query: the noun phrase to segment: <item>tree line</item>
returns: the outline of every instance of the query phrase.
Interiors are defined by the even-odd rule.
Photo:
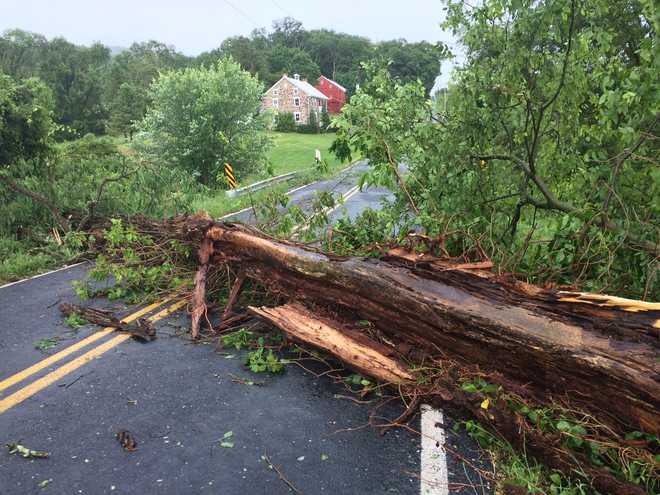
[[[250,35],[226,38],[218,48],[194,57],[184,55],[172,46],[156,41],[136,43],[114,55],[109,47],[97,42],[89,46],[79,46],[59,37],[50,40],[41,35],[16,29],[5,32],[0,38],[0,71],[18,81],[36,77],[45,83],[53,94],[55,130],[54,137],[60,141],[80,137],[88,133],[100,135],[106,133],[132,135],[134,124],[144,117],[149,101],[149,87],[159,73],[177,69],[209,66],[230,55],[244,69],[269,86],[284,73],[297,73],[313,82],[323,73],[353,91],[356,85],[364,79],[361,62],[380,58],[389,62],[392,74],[403,82],[420,80],[428,92],[439,72],[440,62],[447,52],[443,45],[425,42],[411,43],[401,40],[374,43],[366,38],[327,30],[305,30],[301,22],[289,17],[274,22],[270,33],[265,29],[254,30]]]

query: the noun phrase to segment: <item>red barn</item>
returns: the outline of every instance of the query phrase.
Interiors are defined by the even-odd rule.
[[[328,97],[327,108],[329,113],[333,113],[336,114],[341,112],[342,107],[346,101],[346,89],[334,81],[322,75],[319,79],[318,83],[315,87],[322,93]]]

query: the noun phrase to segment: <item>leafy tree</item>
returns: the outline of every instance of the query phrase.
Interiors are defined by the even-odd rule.
[[[65,126],[65,132],[69,130],[77,137],[89,133],[100,134],[104,133],[107,120],[107,112],[102,100],[105,69],[110,59],[109,48],[97,43],[89,47],[82,47],[74,45],[61,38],[56,38],[50,42],[39,76],[53,89],[56,100],[55,115],[57,122]]]
[[[264,79],[270,77],[270,71],[267,56],[265,52],[258,48],[257,44],[251,39],[243,36],[239,36],[224,40],[221,46],[221,52],[223,56],[231,56],[245,70],[249,72],[253,75]]]
[[[433,109],[420,82],[403,83],[381,68],[368,67],[369,80],[335,121],[340,129],[334,149],[345,155],[349,149],[358,149],[370,160],[373,170],[367,180],[395,185],[399,190],[403,216],[426,227],[431,234],[451,230],[471,233],[456,239],[451,247],[461,253],[475,237],[505,269],[521,272],[536,280],[580,284],[590,290],[604,289],[637,297],[660,298],[657,273],[660,235],[660,176],[657,162],[660,97],[657,58],[657,18],[650,2],[632,0],[529,2],[497,0],[471,6],[461,1],[448,1],[447,25],[461,39],[467,59],[463,67],[456,71],[441,108]],[[409,164],[408,180],[397,175],[396,166],[400,161]]]
[[[302,79],[306,79],[314,84],[320,76],[321,72],[318,66],[312,59],[308,53],[298,48],[290,48],[283,46],[277,46],[271,51],[270,58],[271,80],[266,82],[271,85],[278,80],[284,72],[290,75],[298,73]]]
[[[273,22],[273,31],[271,38],[273,44],[289,48],[300,49],[304,49],[307,37],[307,33],[303,27],[303,23],[291,17],[286,17],[284,18]]]
[[[440,72],[441,61],[449,56],[447,49],[442,43],[432,44],[427,42],[409,43],[404,40],[393,40],[380,43],[376,46],[375,54],[390,63],[389,68],[391,74],[403,82],[409,82],[421,80],[428,94]]]
[[[50,139],[54,128],[52,118],[53,107],[54,103],[52,94],[48,87],[41,81],[35,78],[30,78],[17,83],[10,76],[0,73],[0,144],[0,167],[7,167],[21,159],[28,159],[46,156],[50,149]]]
[[[0,70],[18,79],[38,77],[46,83],[52,91],[55,99],[54,115],[56,122],[62,126],[58,131],[59,137],[79,136],[89,132],[104,133],[107,115],[102,99],[104,71],[110,59],[109,49],[100,44],[95,44],[89,47],[77,46],[60,37],[49,41],[42,36],[18,30],[6,31],[0,39]]]
[[[17,79],[29,78],[38,74],[41,63],[41,58],[46,49],[48,42],[44,36],[17,29],[5,31],[0,38],[0,70],[8,74]]]
[[[157,159],[193,174],[202,183],[208,186],[214,186],[222,182],[223,162],[230,162],[239,175],[265,167],[266,163],[265,153],[269,145],[268,137],[262,132],[265,128],[264,116],[260,114],[263,85],[230,58],[223,58],[211,67],[189,68],[162,74],[153,84],[150,91],[151,105],[140,127],[148,136],[150,145],[147,150],[155,155]]]
[[[152,40],[144,43],[135,43],[127,50],[114,57],[108,69],[104,93],[105,101],[110,113],[110,128],[114,131],[132,137],[134,126],[144,117],[149,102],[148,93],[151,84],[161,71],[185,67],[188,63],[188,58],[179,53],[172,47],[156,41]]]
[[[306,50],[324,75],[338,82],[351,91],[359,80],[360,63],[368,60],[374,56],[374,51],[371,43],[367,38],[340,33],[329,30],[313,30],[309,32],[306,44]]]

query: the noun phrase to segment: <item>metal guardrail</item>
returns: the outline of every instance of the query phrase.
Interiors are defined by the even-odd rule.
[[[289,173],[269,178],[238,189],[228,190],[225,193],[227,197],[235,197],[247,192],[253,192],[273,184],[286,181],[296,176],[300,171],[295,171]]]
[[[294,177],[298,174],[311,171],[313,167],[303,169],[288,173],[266,179],[241,188],[225,191],[226,197],[233,197],[238,196],[246,192],[253,192],[273,184],[286,181]],[[348,170],[362,161],[364,160],[360,158],[353,161],[346,167],[339,171],[340,173]]]

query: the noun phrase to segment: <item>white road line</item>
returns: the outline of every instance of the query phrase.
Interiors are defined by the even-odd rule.
[[[65,266],[58,269],[53,270],[43,273],[24,279],[8,283],[4,285],[0,286],[0,290],[1,289],[8,287],[31,280],[42,277],[47,275],[65,270],[82,265],[83,264],[87,263],[87,261],[83,261],[78,263],[70,265]]]
[[[218,220],[223,220],[230,217],[241,214],[254,208],[250,206],[240,210],[229,213],[218,218]],[[286,192],[285,195],[290,195],[298,191],[311,185],[316,184],[316,182],[312,182],[297,187]]]
[[[442,411],[436,409],[424,403],[420,408],[421,412],[421,462],[420,491],[421,495],[449,495],[446,453],[444,447],[445,441],[444,424]]]
[[[317,180],[294,188],[284,193],[289,196],[298,191],[313,185],[317,184],[322,181]],[[222,216],[217,219],[222,220],[234,216],[253,209],[254,207],[250,206],[241,210],[229,213]],[[353,162],[343,169],[339,171],[338,176],[341,174],[345,174],[352,168],[359,163],[363,159],[360,159]],[[346,177],[342,177],[342,179]]]
[[[329,207],[323,210],[323,214],[327,216],[329,215],[344,205],[349,199],[360,191],[360,187],[356,185],[345,193],[337,200],[337,204],[333,207]],[[300,224],[293,228],[291,232],[292,234],[296,234],[301,231],[305,231],[309,228],[309,224]]]

